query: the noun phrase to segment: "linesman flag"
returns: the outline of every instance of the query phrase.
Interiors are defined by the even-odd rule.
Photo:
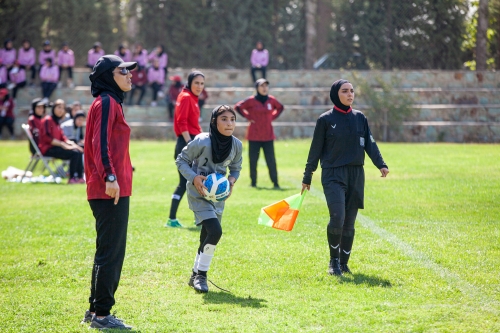
[[[273,228],[287,231],[291,231],[293,228],[306,193],[308,191],[304,190],[302,194],[297,194],[265,207],[261,208],[261,213],[258,219],[258,224],[265,225]]]

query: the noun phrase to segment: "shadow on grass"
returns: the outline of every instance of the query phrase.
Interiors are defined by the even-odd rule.
[[[389,280],[381,279],[375,276],[371,276],[363,274],[356,273],[354,274],[345,274],[341,277],[339,277],[339,283],[352,283],[358,285],[366,285],[375,287],[390,288],[393,286]]]
[[[267,307],[266,303],[267,301],[263,299],[256,298],[252,298],[251,296],[246,297],[242,297],[236,296],[232,294],[224,292],[215,292],[211,291],[203,295],[203,298],[206,303],[219,304],[227,303],[230,304],[235,304],[244,307],[258,308]]]
[[[271,191],[275,191],[279,192],[282,191],[286,191],[290,190],[289,188],[281,187],[277,188],[271,187],[262,187],[258,186],[254,188],[257,190],[262,190]]]

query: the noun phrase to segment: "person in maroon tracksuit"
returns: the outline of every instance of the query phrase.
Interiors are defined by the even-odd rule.
[[[274,188],[279,189],[277,169],[274,148],[274,141],[275,137],[272,124],[273,120],[277,119],[284,109],[283,105],[273,96],[268,94],[269,90],[269,81],[261,77],[255,83],[257,94],[235,104],[235,110],[241,115],[247,119],[250,123],[247,133],[247,137],[249,144],[249,157],[251,186],[256,188],[257,180],[257,164],[261,148],[263,149],[271,180],[274,184]]]
[[[115,295],[119,282],[125,254],[130,198],[132,190],[132,166],[129,153],[130,128],[125,119],[122,105],[125,92],[131,90],[131,70],[137,66],[137,62],[125,62],[116,55],[105,55],[98,59],[90,75],[91,85],[91,92],[95,99],[88,112],[85,137],[85,173],[87,184],[87,197],[96,222],[96,248],[91,280],[90,305],[84,316],[83,322],[90,322],[90,327],[101,329],[130,329],[130,327],[112,315],[110,311],[115,302]]]
[[[36,98],[32,100],[31,109],[29,113],[28,121],[29,129],[33,137],[34,141],[37,146],[40,141],[40,137],[42,129],[42,118],[44,117],[47,104],[40,98]],[[35,154],[36,150],[35,149],[30,142],[29,146],[31,154]]]

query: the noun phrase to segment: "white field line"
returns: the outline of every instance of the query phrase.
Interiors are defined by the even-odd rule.
[[[367,229],[392,245],[398,250],[403,253],[414,261],[418,263],[443,279],[450,285],[460,290],[462,294],[474,301],[475,305],[485,311],[495,314],[499,314],[500,302],[485,295],[482,289],[463,280],[460,276],[446,268],[436,263],[425,254],[415,249],[409,244],[401,240],[395,235],[381,227],[368,217],[358,212],[357,219],[358,223],[363,227]],[[311,187],[310,194],[326,203],[323,192]],[[297,179],[293,179],[285,177],[286,182],[297,186]]]

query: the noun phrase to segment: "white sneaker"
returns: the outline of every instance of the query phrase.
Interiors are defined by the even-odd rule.
[[[157,106],[157,102],[156,101],[152,101],[151,104],[152,107],[156,107]]]

